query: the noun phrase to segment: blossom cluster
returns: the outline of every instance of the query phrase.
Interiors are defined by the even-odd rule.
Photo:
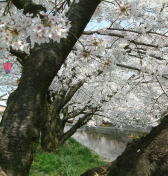
[[[28,14],[24,15],[21,11],[16,11],[15,13],[10,16],[5,16],[1,17],[0,22],[0,34],[1,42],[0,47],[1,51],[8,50],[12,47],[12,49],[17,50],[23,51],[24,52],[29,53],[31,48],[34,48],[35,44],[47,43],[51,41],[59,43],[61,38],[66,38],[71,25],[64,13],[58,14],[58,13],[54,15],[52,13],[48,14],[48,13],[41,12],[41,14],[36,16],[32,18],[32,14]]]

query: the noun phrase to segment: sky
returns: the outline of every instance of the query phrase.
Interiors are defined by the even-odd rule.
[[[92,31],[96,30],[109,27],[111,23],[107,21],[103,20],[104,21],[99,22],[95,19],[96,20],[91,20],[93,21],[89,22],[85,29],[86,31],[89,30],[94,30]]]

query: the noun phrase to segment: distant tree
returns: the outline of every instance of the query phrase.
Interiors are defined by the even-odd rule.
[[[99,63],[99,67],[95,68],[96,62],[98,61],[93,61],[91,64],[87,63],[87,69],[82,66],[82,59],[75,62],[73,58],[70,57],[60,71],[50,87],[50,89],[48,92],[48,103],[47,120],[44,127],[42,128],[41,135],[41,142],[43,150],[48,151],[54,151],[58,150],[58,146],[60,147],[68,139],[75,133],[77,129],[88,123],[93,117],[102,119],[101,121],[106,118],[103,114],[102,109],[103,104],[107,103],[114,96],[109,94],[112,92],[106,92],[106,94],[102,92],[103,87],[98,84],[94,85],[94,81],[95,77],[100,76],[104,72],[106,67],[104,62]],[[65,130],[68,124],[69,129]],[[77,63],[72,65],[71,63]],[[78,61],[80,64],[78,65]]]

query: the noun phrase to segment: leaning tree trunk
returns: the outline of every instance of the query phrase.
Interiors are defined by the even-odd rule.
[[[70,32],[67,38],[61,40],[59,44],[55,43],[43,45],[38,48],[34,49],[24,65],[21,80],[18,87],[16,91],[10,95],[7,104],[7,108],[4,114],[2,121],[0,125],[0,175],[4,174],[6,176],[28,176],[30,167],[33,160],[34,154],[39,137],[39,133],[45,121],[43,114],[45,111],[45,106],[46,94],[49,86],[51,82],[65,60],[75,43],[82,33],[85,27],[89,21],[97,6],[100,2],[100,0],[80,0],[79,4],[73,4],[69,11],[67,15],[72,25]],[[18,8],[24,8],[28,0],[12,0]]]
[[[110,174],[109,172],[108,176],[158,176],[168,176],[168,116],[167,116],[162,120],[161,124],[154,128],[152,130],[146,137],[144,137],[136,142],[134,142],[127,146],[127,147],[123,154],[117,158],[117,159],[112,165],[110,169]]]

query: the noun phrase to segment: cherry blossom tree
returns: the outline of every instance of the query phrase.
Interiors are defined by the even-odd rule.
[[[167,36],[157,32],[149,32],[147,31],[144,39],[144,33],[139,31],[146,30],[143,25],[134,21],[137,17],[137,11],[144,10],[145,12],[149,9],[143,7],[143,3],[134,2],[130,4],[117,1],[113,3],[105,2],[98,9],[96,14],[102,22],[103,19],[110,21],[110,27],[100,30],[88,31],[84,33],[85,35],[80,39],[81,43],[76,46],[76,57],[86,56],[88,62],[89,57],[96,59],[109,58],[111,63],[114,63],[118,67],[110,69],[115,71],[111,71],[112,76],[118,77],[118,81],[109,79],[105,82],[111,82],[114,91],[118,90],[119,85],[123,86],[123,82],[121,82],[121,75],[125,85],[121,94],[118,93],[114,101],[107,105],[106,112],[107,115],[116,126],[126,126],[128,125],[138,127],[145,127],[158,120],[160,116],[159,115],[167,105],[166,103],[167,99],[166,89],[167,85],[164,83],[167,78],[166,74],[167,72],[166,63],[167,61],[163,58],[167,56],[165,51],[164,55],[162,50],[166,50],[166,46],[159,47],[158,51],[153,51],[154,45],[150,44],[155,40],[159,40],[158,36],[162,36],[166,41]],[[114,8],[117,13],[109,15],[109,13],[101,17],[100,13],[105,9],[103,8],[108,8],[111,13],[110,8]],[[122,99],[127,101],[122,103],[124,107],[119,109],[116,99],[120,99],[119,103],[121,104]],[[150,11],[150,13],[145,15],[151,17],[157,14]],[[162,14],[165,9],[166,5],[159,4],[162,9]],[[122,69],[126,69],[124,76],[118,73],[125,71]],[[145,16],[141,15],[138,19],[143,20]],[[154,31],[159,30],[155,26],[151,29]],[[140,91],[142,96],[137,97]],[[124,27],[123,23],[124,19],[126,23]],[[92,36],[92,42],[90,42],[90,36]],[[126,78],[130,73],[130,79]],[[153,19],[154,24],[157,19]],[[145,97],[148,97],[149,101],[147,101]],[[114,44],[110,47],[109,43]],[[146,113],[147,117],[143,118]],[[149,26],[147,22],[145,26]],[[124,94],[123,90],[127,90]],[[128,92],[130,92],[130,96],[128,96]],[[131,20],[126,20],[131,17]],[[136,41],[141,39],[141,42]],[[113,87],[115,83],[117,86]],[[111,15],[114,17],[111,19]],[[160,41],[154,41],[157,43]],[[152,87],[154,91],[151,91]],[[134,109],[134,112],[130,109]],[[133,75],[134,79],[131,78]]]
[[[110,97],[114,95],[111,102],[103,105],[106,116],[110,117],[113,111],[112,121],[117,125],[123,124],[124,121],[135,126],[137,120],[144,123],[149,120],[152,115],[157,116],[164,107],[159,107],[167,101],[167,92],[166,88],[167,72],[167,3],[149,3],[141,1],[120,2],[116,0],[112,1],[102,1],[93,18],[93,21],[109,21],[109,27],[99,30],[93,30],[84,32],[83,38],[79,38],[100,1],[96,0],[90,2],[86,0],[74,1],[48,1],[47,9],[43,5],[38,5],[31,1],[13,0],[12,3],[19,9],[23,9],[23,11],[9,10],[11,0],[3,12],[4,16],[0,22],[0,27],[3,40],[1,44],[1,54],[6,58],[12,55],[16,56],[16,60],[22,65],[22,75],[18,87],[15,92],[10,95],[7,108],[5,112],[1,123],[0,158],[0,165],[3,171],[8,175],[28,175],[29,171],[40,132],[45,129],[45,125],[48,120],[48,108],[53,108],[48,106],[47,97],[49,86],[59,71],[63,74],[60,69],[68,55],[70,61],[74,57],[78,60],[73,63],[78,65],[69,68],[82,69],[77,67],[80,63],[80,57],[84,60],[82,63],[87,68],[90,63],[96,71],[96,75],[102,72],[107,67],[112,66],[106,77],[102,76],[100,80],[94,77],[94,84],[96,81],[99,88],[102,81],[105,87],[105,80],[109,83],[110,78],[112,90],[109,95],[109,89],[102,89]],[[163,140],[163,135],[167,139],[167,121],[165,118],[162,123],[151,132],[146,138],[141,140],[137,146],[132,145],[116,162],[117,166],[114,164],[111,169],[111,175],[135,175],[149,173],[148,175],[157,174],[160,170],[153,165],[164,162],[161,172],[166,172],[166,164],[167,149],[166,151],[167,140]],[[67,112],[66,101],[67,95],[72,92],[73,85],[83,84],[83,75],[77,72],[77,79],[73,79],[73,84],[69,84],[66,88],[62,98],[66,98],[60,104],[63,108],[60,110],[58,105],[59,118],[65,119],[77,111],[73,105],[68,106],[69,110]],[[136,162],[139,169],[145,163],[149,164],[147,173],[144,168],[139,172],[136,167],[126,167],[127,163],[131,166],[132,162]],[[59,86],[56,89],[55,99],[52,103],[58,103],[60,97]],[[92,115],[96,112],[94,108],[90,107],[89,101],[86,101],[87,112],[91,110]],[[90,75],[88,69],[84,69],[81,73],[85,73],[87,79]],[[149,163],[148,154],[156,159]],[[128,163],[126,156],[135,158]],[[156,147],[162,141],[163,147]],[[159,151],[160,155],[155,155],[154,151]],[[142,118],[139,117],[143,106],[143,108]],[[73,102],[78,103],[78,98],[76,97]],[[151,99],[144,98],[149,94]],[[66,77],[68,81],[69,72],[67,72]],[[102,64],[100,70],[98,62]],[[136,104],[131,104],[134,99]],[[127,107],[134,109],[129,111]],[[141,158],[145,161],[141,164]],[[149,171],[149,167],[154,169]],[[67,65],[73,64],[68,62]],[[144,119],[146,113],[146,121]],[[153,144],[156,148],[152,148]],[[121,170],[117,168],[120,166]]]
[[[39,137],[40,128],[45,124],[44,114],[46,113],[46,95],[49,86],[74,45],[82,33],[86,25],[87,24],[100,1],[98,0],[89,1],[85,0],[81,0],[78,4],[74,1],[66,13],[66,17],[62,16],[60,12],[60,18],[56,20],[63,20],[68,26],[62,26],[63,28],[55,23],[55,30],[61,31],[65,31],[66,38],[61,37],[61,33],[57,33],[57,40],[53,40],[54,38],[48,42],[43,35],[41,42],[34,45],[34,48],[30,47],[30,54],[27,56],[26,44],[24,50],[21,46],[21,51],[13,50],[10,42],[13,42],[13,35],[11,40],[11,34],[10,33],[7,39],[7,43],[8,51],[11,47],[12,52],[18,57],[22,58],[23,68],[21,79],[16,91],[10,95],[7,104],[7,108],[4,114],[1,122],[0,147],[0,158],[1,174],[12,175],[23,175],[25,176],[29,174],[29,170],[34,156],[34,154]],[[19,20],[26,18],[24,25],[27,24],[33,25],[33,20],[38,21],[41,19],[42,23],[45,27],[45,21],[50,21],[49,23],[52,27],[52,23],[49,18],[45,19],[45,13],[46,9],[41,5],[36,4],[31,1],[13,0],[12,3],[19,9],[23,9],[23,13],[27,15],[27,12],[33,13],[33,17],[31,14],[27,16],[18,16]],[[14,37],[18,31],[13,30],[13,25],[16,25],[18,30],[20,26],[14,23],[9,27],[9,31],[14,32]],[[34,39],[29,36],[25,38],[32,46]],[[40,32],[38,26],[33,30]],[[25,37],[24,34],[17,38],[21,39]],[[55,9],[53,13],[53,19],[56,15]],[[8,20],[5,20],[5,25],[8,26]],[[26,19],[30,19],[32,17],[31,24]],[[28,33],[33,35],[33,31],[28,31]],[[2,27],[4,27],[4,23],[1,22]],[[39,11],[45,11],[41,14]],[[39,36],[35,37],[41,37],[39,32]],[[18,44],[19,46],[19,40],[17,40]],[[44,39],[46,43],[43,43]],[[4,44],[2,47],[6,47]],[[47,27],[43,30],[45,31]]]
[[[119,25],[122,21],[128,18],[126,14],[121,17],[117,16],[118,21],[112,22],[112,26],[104,29],[84,32],[84,36],[79,40],[86,45],[84,46],[76,46],[80,52],[80,57],[83,55],[96,59],[102,59],[101,51],[105,51],[103,54],[103,58],[111,57],[111,62],[115,63],[116,67],[111,68],[111,71],[107,75],[97,79],[95,77],[94,82],[99,82],[98,87],[104,87],[104,92],[106,91],[111,94],[117,92],[113,98],[107,103],[103,105],[104,117],[105,115],[114,126],[129,128],[127,127],[144,128],[157,124],[161,114],[167,106],[167,94],[166,92],[167,82],[165,82],[167,79],[166,72],[167,74],[166,59],[166,51],[162,58],[162,47],[159,48],[157,52],[151,54],[154,46],[152,44],[154,39],[157,39],[156,35],[163,35],[159,33],[151,32],[152,38],[148,35],[148,41],[144,40],[142,32],[139,32],[138,23],[135,29],[133,25],[128,26],[128,23],[134,23],[127,21],[127,26]],[[124,5],[129,8],[128,12],[135,9],[131,9],[128,4],[124,4],[120,3],[120,7],[116,2],[115,7],[117,8],[117,12],[121,10],[120,8]],[[102,8],[98,9],[97,16],[103,10],[105,5],[103,3]],[[98,47],[101,43],[101,47],[96,51],[92,48]],[[93,43],[89,44],[91,35],[93,38]],[[133,36],[128,36],[133,33],[135,33],[134,40],[132,40]],[[139,38],[142,37],[142,41],[138,43]],[[109,43],[114,45],[110,48]],[[116,29],[111,27],[117,25]],[[132,4],[132,7],[135,8],[135,4]],[[166,5],[161,4],[161,8]],[[139,46],[136,48],[134,43]],[[168,38],[164,35],[165,40]],[[105,19],[109,19],[108,15]],[[96,119],[94,117],[94,124]],[[153,30],[157,30],[154,27]],[[147,11],[146,7],[145,11]]]
[[[163,20],[167,15],[167,3],[153,2],[148,3],[144,0],[145,6],[141,0],[141,4],[142,10],[140,11],[136,8],[138,1],[135,1],[134,8],[132,9],[136,9],[133,14],[137,17],[136,20],[129,18],[124,22],[119,23],[115,28],[114,23],[119,20],[117,15],[116,21],[112,19],[112,26],[108,27],[109,31],[106,30],[92,31],[85,33],[89,35],[95,32],[100,35],[107,36],[116,37],[118,41],[124,38],[124,42],[119,45],[118,49],[122,48],[126,61],[115,64],[119,67],[134,71],[133,77],[136,84],[141,84],[141,94],[138,90],[136,93],[140,93],[139,97],[143,96],[142,92],[148,87],[152,94],[155,94],[153,103],[161,100],[160,104],[166,105],[167,89],[166,90],[167,76],[167,32],[166,28],[168,22]],[[167,149],[168,139],[167,126],[168,122],[167,117],[167,110],[163,115],[163,119],[159,125],[153,129],[148,135],[133,143],[128,145],[126,149],[121,156],[118,157],[117,160],[112,163],[105,173],[102,171],[99,175],[117,176],[124,175],[135,176],[148,175],[157,175],[159,176],[168,174],[167,155]],[[119,3],[119,1],[113,1],[112,4],[118,3],[118,13],[124,18],[131,15],[131,7],[129,3]],[[96,172],[98,173],[101,168],[91,171],[91,170],[81,175],[84,176],[90,175]],[[136,81],[135,71],[139,73],[138,79],[143,79]],[[110,15],[109,18],[116,16],[112,10],[111,12],[115,15]],[[130,39],[126,38],[128,33]],[[144,97],[148,103],[147,97]],[[165,98],[161,99],[164,94]],[[142,20],[138,21],[142,16]],[[137,94],[135,98],[138,98]],[[138,106],[142,106],[139,103]],[[140,111],[142,111],[141,107]]]

